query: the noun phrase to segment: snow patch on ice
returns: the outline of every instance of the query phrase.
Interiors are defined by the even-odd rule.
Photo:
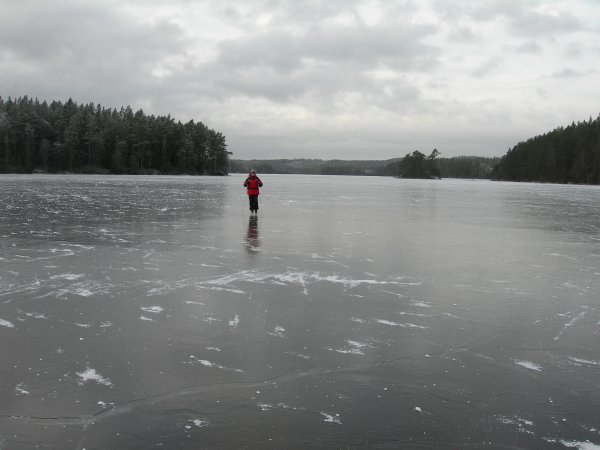
[[[301,358],[306,360],[311,359],[311,357],[305,354],[297,352],[284,352],[287,354]]]
[[[193,419],[192,422],[196,427],[201,428],[208,426],[209,426],[210,422],[206,419],[202,418],[203,419]]]
[[[411,305],[419,307],[427,308],[431,308],[431,305],[428,303],[420,301],[414,301],[410,303],[412,304]]]
[[[84,297],[89,297],[93,295],[93,293],[91,290],[84,288],[75,288],[72,292],[73,294],[78,295]]]
[[[235,315],[234,319],[229,321],[229,326],[233,328],[237,328],[239,324],[240,320],[238,315]]]
[[[228,368],[226,367],[210,361],[202,359],[196,359],[194,355],[190,355],[190,359],[191,359],[190,363],[193,364],[197,363],[210,368],[215,368],[228,371],[232,371],[241,373],[245,372],[243,370],[239,369]]]
[[[81,385],[89,381],[95,381],[96,383],[108,386],[112,386],[112,382],[107,378],[104,377],[100,374],[94,369],[88,366],[86,370],[82,372],[77,372],[76,375],[81,379],[77,382]]]
[[[542,371],[542,367],[539,365],[529,361],[517,360],[513,360],[515,364],[530,370],[537,371]]]
[[[262,403],[258,403],[257,406],[263,411],[269,411],[274,409],[293,410],[304,410],[304,408],[298,407],[293,407],[286,404],[282,402],[279,403],[275,405],[274,404]]]
[[[1,319],[0,320],[0,326],[2,326],[10,328],[14,328],[14,324],[9,321]]]
[[[339,414],[332,415],[321,411],[320,414],[324,417],[323,421],[325,422],[339,424],[341,425],[342,423],[340,419]]]
[[[346,340],[348,347],[341,349],[334,350],[339,353],[346,354],[350,354],[365,355],[364,350],[367,348],[372,348],[372,346],[368,344],[356,341],[350,340]]]
[[[156,322],[157,321],[153,319],[142,315],[141,317],[140,315],[140,320],[152,322]]]
[[[500,423],[507,425],[515,425],[520,433],[521,432],[534,435],[534,433],[525,427],[532,427],[534,424],[534,422],[514,416],[512,417],[502,416],[498,416],[497,419]]]
[[[15,387],[15,391],[20,394],[24,395],[28,395],[31,393],[26,389],[28,389],[26,385],[24,383],[20,383]]]
[[[550,443],[559,443],[566,447],[571,448],[575,448],[579,450],[600,450],[600,445],[593,443],[589,441],[581,442],[583,441],[575,441],[559,440],[555,439],[545,438],[546,441]]]
[[[26,313],[24,314],[28,317],[32,317],[36,319],[48,319],[48,317],[43,314],[39,313]]]
[[[160,306],[152,306],[148,307],[140,307],[140,309],[146,312],[157,314],[163,311],[164,309]]]
[[[205,306],[205,304],[201,302],[193,301],[187,301],[184,303],[189,304],[191,304]]]
[[[268,334],[272,336],[284,338],[285,336],[284,334],[286,330],[282,327],[280,326],[276,326],[273,331],[268,333]]]
[[[70,281],[73,281],[81,278],[85,276],[84,274],[78,274],[64,273],[66,274],[54,275],[49,278],[52,280],[62,279]]]
[[[465,318],[458,316],[455,315],[450,313],[443,313],[443,315],[453,318],[455,318],[461,320],[466,320]]]

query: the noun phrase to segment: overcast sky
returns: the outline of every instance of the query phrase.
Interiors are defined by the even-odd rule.
[[[110,108],[128,104],[149,114],[171,115],[177,119],[200,121],[225,134],[234,158],[302,158],[383,159],[401,156],[416,149],[428,154],[435,147],[445,156],[468,155],[501,156],[518,141],[600,113],[600,0],[386,0],[213,0],[0,0],[0,97],[27,95],[47,100],[72,98],[79,103],[93,102]]]

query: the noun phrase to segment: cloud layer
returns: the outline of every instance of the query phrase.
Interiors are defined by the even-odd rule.
[[[28,0],[4,3],[0,22],[0,96],[30,95],[45,99],[72,99],[110,106],[130,105],[147,113],[170,114],[182,120],[197,119],[225,133],[235,158],[314,157],[356,159],[399,157],[415,149],[427,152],[438,147],[444,157],[463,154],[500,155],[517,141],[600,112],[599,75],[596,62],[600,56],[600,5],[591,0],[466,0],[390,1],[363,0],[299,1],[291,0],[208,1],[174,0],[170,2],[99,0],[84,2],[72,0]]]

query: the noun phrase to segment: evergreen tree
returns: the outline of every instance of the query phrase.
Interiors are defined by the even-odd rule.
[[[59,101],[39,102],[26,96],[15,99],[0,97],[0,172],[62,171],[85,172],[227,174],[230,153],[226,149],[225,138],[222,133],[210,129],[200,122],[189,121],[186,125],[175,121],[169,116],[148,116],[141,110],[134,113],[129,106],[116,110],[92,104],[79,105],[71,99],[64,103]]]
[[[559,127],[548,133],[518,143],[503,156],[499,164],[495,167],[492,175],[494,179],[517,181],[532,181],[562,183],[577,183],[600,184],[600,116],[594,120],[590,116],[589,120],[572,124],[566,127]]]
[[[403,178],[440,178],[440,173],[436,159],[440,154],[438,150],[434,149],[429,156],[424,156],[426,155],[417,150],[411,154],[407,154],[400,162],[398,175]]]

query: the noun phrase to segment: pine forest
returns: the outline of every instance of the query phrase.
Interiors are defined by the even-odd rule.
[[[0,172],[30,173],[34,172],[83,173],[170,174],[227,174],[229,154],[224,135],[207,127],[204,123],[191,121],[182,123],[169,116],[146,115],[141,109],[134,113],[129,106],[118,109],[105,108],[94,104],[78,104],[70,99],[64,103],[58,101],[42,102],[26,97],[0,99]]]

